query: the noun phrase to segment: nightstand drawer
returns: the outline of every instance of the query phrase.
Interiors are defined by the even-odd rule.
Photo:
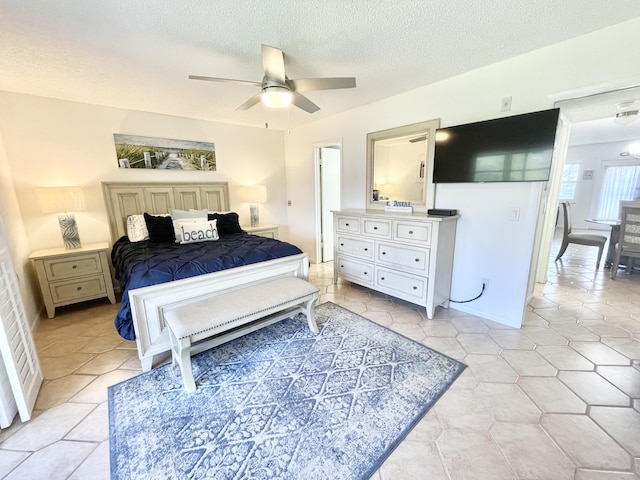
[[[102,268],[99,254],[92,254],[78,255],[68,258],[47,259],[43,261],[47,278],[52,281],[94,274],[98,274],[102,273]]]
[[[81,280],[56,282],[50,284],[50,290],[54,302],[66,302],[80,299],[86,297],[94,297],[102,294],[106,295],[107,291],[103,275],[85,277]]]

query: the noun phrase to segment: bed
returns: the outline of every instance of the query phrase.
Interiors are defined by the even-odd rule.
[[[204,183],[155,183],[103,182],[102,186],[108,215],[112,242],[112,258],[115,276],[122,289],[122,304],[115,321],[117,330],[123,338],[135,340],[143,371],[150,371],[155,356],[170,351],[170,342],[164,320],[164,312],[188,302],[270,279],[288,276],[308,278],[308,256],[292,245],[278,240],[240,233],[219,236],[221,240],[180,245],[173,242],[157,243],[148,241],[130,242],[126,237],[128,216],[146,213],[154,215],[166,214],[170,209],[203,209],[216,212],[229,212],[228,184],[224,182]]]

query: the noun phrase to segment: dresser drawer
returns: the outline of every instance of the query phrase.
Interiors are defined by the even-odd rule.
[[[107,291],[103,275],[97,275],[84,278],[80,280],[73,281],[73,280],[50,283],[50,289],[53,300],[56,304],[80,299],[86,297],[93,297],[107,294]]]
[[[413,248],[401,245],[383,242],[377,244],[376,253],[376,262],[394,267],[420,275],[426,276],[428,274],[429,262],[429,254],[430,252],[428,248]]]
[[[399,272],[381,267],[376,267],[375,284],[378,289],[393,296],[424,305],[426,299],[427,285],[427,278],[417,276]]]
[[[378,219],[373,219],[363,218],[363,226],[364,234],[377,237],[384,238],[391,238],[391,221]]]
[[[364,259],[370,260],[373,258],[374,250],[374,241],[363,238],[355,238],[338,235],[336,247],[338,253],[342,253],[357,256]]]
[[[336,220],[336,228],[338,232],[356,233],[360,233],[360,220],[358,217],[338,216]]]
[[[398,220],[394,222],[394,239],[418,243],[424,245],[431,245],[432,229],[432,223],[422,223]]]
[[[64,258],[45,259],[43,263],[47,278],[51,281],[102,273],[102,267],[99,254],[95,253],[96,254],[76,255],[71,258]]]
[[[358,283],[361,283],[369,285],[373,285],[374,275],[373,265],[363,262],[361,262],[341,256],[338,256],[336,263],[337,273],[347,279],[350,279]]]

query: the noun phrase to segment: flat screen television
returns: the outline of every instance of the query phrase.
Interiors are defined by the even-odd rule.
[[[503,182],[525,182],[548,181],[549,177],[559,113],[559,108],[437,129],[436,133],[433,178],[434,183]]]

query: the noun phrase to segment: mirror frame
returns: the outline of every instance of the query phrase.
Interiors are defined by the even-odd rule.
[[[427,211],[427,209],[434,208],[435,202],[435,185],[433,182],[433,161],[435,149],[435,136],[436,130],[440,125],[440,118],[430,120],[384,130],[373,132],[367,134],[367,146],[366,150],[367,166],[366,179],[367,177],[366,204],[367,209],[384,209],[386,201],[373,201],[372,194],[374,187],[374,174],[375,176],[374,161],[375,143],[380,140],[387,140],[400,137],[425,133],[429,140],[427,144],[427,150],[425,153],[425,170],[424,189],[425,193],[422,201],[418,203],[412,203],[415,211]]]

